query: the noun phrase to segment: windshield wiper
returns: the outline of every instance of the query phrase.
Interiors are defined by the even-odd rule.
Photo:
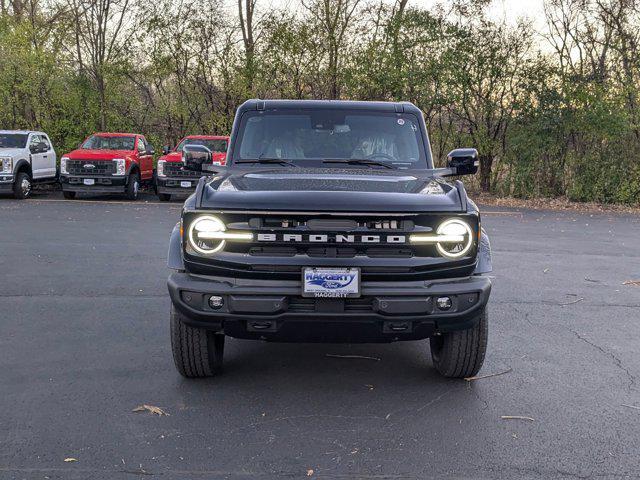
[[[258,158],[260,159],[255,159],[237,160],[232,163],[237,164],[256,164],[254,163],[263,164],[275,164],[286,165],[295,167],[299,167],[298,165],[285,159],[277,158]]]
[[[392,169],[398,168],[387,163],[368,159],[323,159],[322,163],[335,163],[339,164],[360,165],[364,165],[381,166],[385,168]]]

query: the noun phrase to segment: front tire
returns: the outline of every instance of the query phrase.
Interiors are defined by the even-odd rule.
[[[450,378],[465,378],[475,376],[482,366],[486,354],[488,335],[488,314],[485,308],[479,315],[475,326],[469,329],[451,332],[430,338],[431,354],[434,366],[441,375]]]
[[[24,199],[28,198],[31,194],[32,190],[32,180],[29,174],[23,172],[19,172],[16,177],[13,187],[14,198],[19,199]]]
[[[190,378],[208,377],[220,373],[222,369],[225,335],[198,328],[191,327],[184,323],[182,314],[172,305],[170,315],[171,342],[174,362],[178,371],[183,377]]]
[[[126,191],[126,198],[129,200],[136,200],[138,199],[140,184],[140,177],[138,173],[132,173],[129,177],[127,184]]]

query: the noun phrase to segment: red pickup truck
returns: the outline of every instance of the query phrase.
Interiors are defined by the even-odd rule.
[[[175,149],[171,151],[168,146],[163,147],[163,156],[159,158],[157,167],[156,190],[160,201],[169,201],[173,194],[187,195],[193,192],[201,175],[196,172],[182,169],[182,152],[185,145],[201,145],[207,147],[212,153],[212,165],[224,165],[226,161],[226,154],[228,146],[229,136],[193,135],[186,137],[179,142]]]
[[[143,135],[131,133],[97,133],[88,137],[78,148],[61,157],[60,176],[64,198],[73,199],[77,193],[124,193],[128,199],[135,201],[138,197],[140,185],[144,183],[152,183],[154,171],[153,160],[154,150],[148,143]]]

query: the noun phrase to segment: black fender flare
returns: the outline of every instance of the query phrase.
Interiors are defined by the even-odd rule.
[[[474,275],[484,274],[492,272],[492,255],[490,241],[489,237],[485,231],[482,227],[480,241],[478,247],[478,254],[477,256],[478,260],[474,271]]]
[[[128,169],[127,168],[126,177],[126,182],[128,185],[129,179],[129,178],[132,172],[137,171],[139,176],[141,173],[139,166],[136,162],[131,162]]]
[[[33,178],[33,176],[32,167],[30,162],[23,158],[18,160],[14,166],[14,174],[18,172],[18,171],[22,169],[26,169],[29,175]]]
[[[174,227],[171,234],[170,239],[167,261],[168,268],[175,270],[181,271],[185,270],[182,253],[182,241],[180,233],[180,223],[177,223]]]

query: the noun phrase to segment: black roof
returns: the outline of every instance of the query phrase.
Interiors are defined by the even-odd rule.
[[[344,100],[273,100],[251,99],[243,103],[239,108],[239,112],[250,110],[287,109],[332,109],[361,110],[385,112],[394,112],[398,113],[409,112],[421,115],[421,111],[413,104],[409,102],[356,101]]]

